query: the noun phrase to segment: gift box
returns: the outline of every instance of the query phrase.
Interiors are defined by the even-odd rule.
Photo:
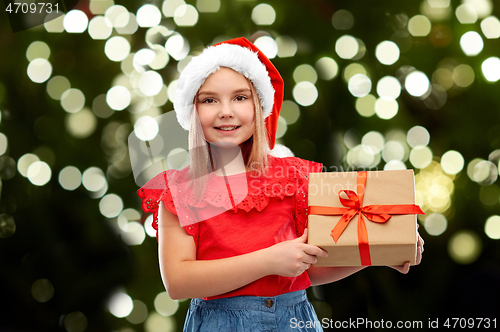
[[[308,243],[320,247],[328,252],[328,258],[319,257],[315,266],[357,266],[380,265],[403,265],[408,260],[413,266],[416,262],[417,240],[417,227],[416,214],[424,214],[415,202],[415,186],[413,170],[394,170],[388,171],[313,173],[309,174],[308,219]]]

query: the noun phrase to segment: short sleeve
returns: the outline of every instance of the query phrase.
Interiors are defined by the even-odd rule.
[[[296,158],[295,157],[294,165],[297,169],[297,179],[298,186],[295,197],[296,198],[295,209],[295,226],[296,236],[298,237],[302,236],[304,230],[307,226],[308,206],[308,197],[309,175],[311,173],[317,173],[322,171],[323,164]]]
[[[157,241],[158,239],[158,217],[159,205],[162,201],[164,205],[172,214],[178,215],[177,210],[168,183],[171,181],[175,181],[175,177],[177,174],[172,171],[162,172],[148,182],[136,192],[142,201],[142,210],[146,213],[152,213],[153,217],[152,227],[156,230]],[[197,243],[199,225],[197,223],[188,226],[184,226],[185,231],[194,238],[196,243]]]

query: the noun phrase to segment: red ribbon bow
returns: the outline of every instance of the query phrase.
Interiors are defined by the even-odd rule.
[[[381,223],[387,222],[391,217],[391,215],[416,214],[425,214],[418,205],[413,204],[393,205],[372,205],[364,206],[362,205],[367,176],[367,171],[357,173],[357,183],[358,193],[350,190],[342,190],[338,193],[340,202],[346,208],[338,207],[309,206],[309,214],[316,215],[343,215],[331,232],[330,235],[336,243],[348,224],[357,213],[358,215],[358,243],[362,265],[365,266],[371,265],[371,259],[369,249],[368,235],[365,222],[362,216],[374,222]],[[348,198],[342,198],[342,193],[346,194]]]

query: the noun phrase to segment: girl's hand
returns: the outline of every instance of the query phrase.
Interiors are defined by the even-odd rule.
[[[278,275],[286,277],[295,277],[300,275],[306,270],[310,268],[311,264],[315,264],[317,260],[316,256],[327,257],[327,252],[316,246],[307,244],[307,239],[308,233],[306,228],[302,236],[293,240],[281,242],[266,249],[269,259],[269,267],[270,275]]]
[[[422,258],[422,254],[424,250],[424,241],[418,232],[419,224],[417,224],[417,233],[418,237],[417,242],[417,250],[416,265],[420,264]],[[408,273],[410,268],[410,262],[406,262],[404,265],[400,266],[390,266],[390,267],[395,269],[404,274]]]

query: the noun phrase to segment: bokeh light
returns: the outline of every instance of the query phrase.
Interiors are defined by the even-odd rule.
[[[484,160],[476,162],[472,170],[472,180],[482,185],[489,185],[493,183],[497,180],[498,176],[498,167],[494,163]],[[474,160],[468,165],[470,166]],[[469,169],[468,172],[469,174]]]
[[[152,237],[156,237],[156,231],[153,227],[152,225],[153,221],[153,216],[151,215],[149,215],[146,219],[144,223],[144,228],[148,236]]]
[[[417,204],[421,206],[424,211],[429,212],[444,213],[451,207],[451,197],[455,189],[455,187],[451,176],[444,173],[439,163],[431,160],[426,167],[421,169],[415,176],[415,180],[416,198]],[[412,157],[410,153],[410,162]]]
[[[479,18],[483,18],[487,16],[491,15],[493,8],[493,4],[491,0],[462,0],[463,3],[467,4],[472,6],[476,12]]]
[[[367,95],[356,99],[355,107],[357,111],[361,116],[368,117],[373,116],[375,113],[375,106],[377,99],[376,97],[370,94]]]
[[[426,128],[421,126],[414,126],[408,131],[407,136],[407,141],[409,145],[413,148],[427,146],[429,143],[430,139],[430,135]]]
[[[276,133],[276,139],[282,138],[283,137],[287,130],[287,123],[284,117],[280,116],[279,115],[278,121]]]
[[[11,216],[7,214],[0,214],[0,238],[4,238],[2,239],[8,238],[13,235],[16,231],[16,224],[12,216]]]
[[[102,215],[108,218],[111,218],[116,217],[122,212],[123,208],[123,203],[122,198],[115,194],[107,194],[100,200],[99,205],[99,209]]]
[[[456,151],[452,150],[450,150],[443,154],[442,158],[441,159],[441,166],[444,172],[448,174],[454,175],[457,174],[463,169],[464,165],[464,159],[460,153]]]
[[[113,5],[106,9],[104,16],[111,24],[113,27],[118,28],[122,28],[126,26],[129,22],[130,16],[128,11],[124,6],[120,5]]]
[[[399,109],[399,105],[397,101],[393,99],[384,99],[380,98],[376,100],[375,105],[375,114],[380,118],[386,120],[392,119],[397,113]]]
[[[167,292],[161,292],[155,297],[154,304],[155,310],[159,313],[164,316],[170,316],[174,314],[178,310],[179,306],[179,301],[175,300],[172,300],[169,296]]]
[[[97,120],[93,112],[89,109],[85,108],[75,113],[66,115],[65,123],[67,131],[74,137],[82,139],[88,137],[93,134],[97,127]]]
[[[376,131],[370,131],[363,136],[361,141],[362,145],[370,146],[371,150],[372,149],[373,153],[380,153],[382,150],[384,146],[385,140],[382,134]]]
[[[453,71],[453,79],[455,83],[457,86],[465,88],[471,85],[474,81],[475,77],[474,70],[469,65],[463,64],[459,64],[461,65],[456,66]]]
[[[95,16],[90,22],[88,28],[88,32],[92,39],[99,40],[104,40],[110,37],[112,30],[112,23],[106,17],[102,16]]]
[[[423,168],[427,167],[431,163],[433,155],[431,150],[427,147],[416,147],[411,150],[410,154],[409,159],[412,165],[416,168]]]
[[[2,133],[0,133],[0,155],[2,155],[7,151],[8,145],[8,140],[6,136]]]
[[[43,186],[49,182],[51,178],[52,172],[50,166],[46,163],[42,161],[35,161],[28,167],[27,172],[27,177],[31,183],[37,186]]]
[[[64,31],[64,27],[63,23],[65,15],[61,15],[54,12],[53,13],[49,13],[45,16],[44,21],[44,27],[48,33],[61,33]]]
[[[300,110],[298,106],[295,102],[289,100],[285,100],[282,105],[280,116],[281,116],[285,119],[287,124],[290,125],[296,122],[300,116]]]
[[[81,185],[82,181],[82,175],[78,168],[77,168],[73,166],[66,166],[60,171],[58,179],[61,186],[62,187],[67,190],[71,191],[76,189]]]
[[[106,100],[107,95],[105,94],[101,94],[94,98],[92,105],[92,110],[97,117],[102,118],[107,118],[111,116],[114,112],[114,111],[108,104]]]
[[[64,319],[64,326],[67,332],[82,332],[86,330],[88,326],[88,322],[87,318],[82,312],[78,311],[76,311],[69,313]]]
[[[293,72],[293,77],[295,82],[298,83],[303,81],[307,81],[312,83],[315,84],[318,78],[318,76],[314,68],[310,65],[306,64],[302,64],[302,65],[297,66]]]
[[[449,241],[448,246],[448,251],[451,258],[456,262],[460,264],[468,264],[472,263],[477,260],[481,253],[482,249],[482,244],[481,240],[477,234],[472,231],[466,230],[461,230],[452,235]]]
[[[51,52],[49,47],[45,42],[39,41],[33,41],[28,47],[26,53],[26,58],[27,58],[29,62],[37,58],[40,58],[48,60]]]
[[[114,86],[107,91],[106,98],[106,102],[111,109],[120,111],[126,108],[130,105],[131,99],[131,95],[129,91],[126,87],[120,86]]]
[[[458,6],[455,12],[455,14],[460,23],[465,24],[470,24],[475,23],[478,19],[478,14],[473,6],[469,4],[463,4],[459,6]]]
[[[487,236],[492,239],[496,240],[500,239],[500,216],[496,215],[489,217],[486,221],[485,225],[484,230]]]
[[[407,92],[411,95],[415,97],[420,97],[424,95],[428,91],[430,87],[430,82],[425,73],[418,71],[413,71],[406,77],[405,82],[405,88]]]
[[[257,38],[254,43],[256,47],[260,49],[269,59],[271,59],[275,58],[278,52],[278,46],[276,42],[272,37],[268,36],[263,36],[258,38]]]
[[[171,332],[175,331],[176,326],[174,318],[168,317],[163,316],[156,312],[149,313],[149,315],[144,324],[144,328],[145,332]]]
[[[174,19],[175,23],[179,26],[192,26],[196,25],[199,16],[198,12],[194,6],[185,4],[182,4],[175,9],[174,14]]]
[[[153,96],[158,94],[161,90],[163,86],[163,80],[160,74],[155,71],[148,71],[140,75],[138,82],[139,91],[146,96]]]
[[[162,16],[160,10],[155,5],[151,4],[145,4],[138,9],[136,17],[138,25],[141,27],[151,27],[159,25],[161,21]]]
[[[159,131],[159,127],[157,121],[153,118],[149,116],[143,116],[138,119],[134,125],[134,133],[136,137],[143,141],[152,140],[156,137]]]
[[[174,34],[166,41],[165,46],[166,51],[176,60],[179,61],[185,58],[188,54],[190,49],[188,41],[178,34]]]
[[[112,61],[118,62],[123,60],[129,55],[131,47],[129,41],[123,37],[119,36],[114,36],[107,40],[105,44],[105,48],[104,51],[107,57]]]
[[[38,279],[32,284],[31,291],[33,298],[37,301],[42,303],[47,302],[54,296],[54,288],[51,282],[47,279]]]
[[[162,7],[162,13],[163,13],[165,17],[173,17],[177,8],[183,5],[185,5],[185,1],[183,0],[173,0],[169,1],[164,1]]]
[[[55,99],[56,100],[60,100],[64,92],[71,88],[71,85],[69,81],[66,77],[62,76],[53,76],[47,83],[47,92],[51,98]]]
[[[405,164],[401,161],[397,160],[392,160],[388,162],[387,162],[384,167],[383,170],[403,170],[407,169]]]
[[[335,12],[332,16],[332,24],[336,30],[348,30],[352,28],[354,24],[354,17],[352,13],[347,10],[341,9]]]
[[[298,47],[296,42],[292,37],[286,36],[280,36],[275,39],[278,49],[277,56],[281,58],[292,57],[296,54]]]
[[[299,105],[304,106],[309,106],[313,104],[316,100],[318,96],[318,92],[314,84],[310,82],[304,81],[295,85],[293,92],[293,96],[295,100]]]
[[[29,77],[33,82],[38,83],[42,83],[49,79],[52,73],[52,65],[45,59],[41,58],[37,58],[32,60],[29,64],[27,69],[27,73]]]
[[[256,5],[252,11],[251,17],[255,24],[258,25],[272,25],[274,22],[276,18],[276,13],[274,9],[271,5],[263,3]]]
[[[370,93],[372,87],[372,83],[369,77],[363,74],[356,74],[350,78],[348,84],[348,88],[352,95],[356,97],[361,97],[365,96]]]
[[[424,226],[425,229],[428,234],[434,236],[438,236],[445,232],[447,228],[448,222],[446,218],[443,214],[437,213],[433,213],[425,217]]]
[[[29,166],[33,163],[40,160],[38,156],[34,154],[30,153],[27,153],[20,157],[17,164],[18,170],[21,175],[25,177],[29,176],[28,175],[27,171]]]
[[[376,46],[375,55],[379,62],[385,65],[391,65],[398,61],[400,55],[400,51],[398,46],[394,42],[390,41],[383,41]]]
[[[387,162],[394,161],[403,161],[405,157],[405,149],[403,145],[398,141],[395,141],[391,140],[386,143],[383,148],[382,152],[382,156],[383,160]]]
[[[394,77],[390,76],[386,76],[382,78],[377,82],[377,88],[376,86],[377,93],[380,97],[380,98],[388,100],[393,99],[397,99],[401,92],[401,85],[399,81]]]
[[[477,32],[473,31],[469,31],[462,35],[460,39],[460,45],[465,55],[470,56],[474,56],[479,54],[482,50],[484,46],[484,45],[483,41],[481,37]]]
[[[90,12],[95,15],[104,14],[108,8],[109,8],[114,5],[114,0],[90,0],[89,7]]]
[[[322,57],[316,62],[315,67],[317,71],[320,78],[326,80],[330,80],[336,77],[337,76],[339,67],[335,60],[329,57]]]
[[[135,299],[137,300],[133,300],[133,309],[127,317],[126,315],[126,320],[133,324],[140,324],[144,322],[148,316],[148,312],[147,305],[143,302],[139,300]]]
[[[108,301],[108,306],[110,313],[117,317],[122,318],[128,316],[132,312],[133,306],[133,302],[131,298],[127,293],[119,292],[112,295]]]
[[[416,15],[411,18],[408,22],[408,30],[412,36],[417,37],[424,37],[428,35],[431,31],[432,25],[430,21],[426,16],[422,15]]]
[[[66,13],[63,20],[63,25],[65,29],[68,33],[80,33],[84,32],[87,28],[88,24],[88,18],[85,13],[79,10],[73,9]]]
[[[10,179],[15,176],[16,172],[16,163],[14,159],[9,156],[5,155],[1,156],[0,157],[0,179],[2,180],[6,180]],[[0,181],[0,185],[1,187],[1,183]]]
[[[496,57],[491,57],[485,60],[484,60],[481,66],[482,72],[487,81],[492,82],[497,82],[500,78],[500,58]]]
[[[487,39],[496,39],[500,37],[500,21],[497,17],[493,16],[490,16],[481,21],[481,22],[480,26],[483,33]]]
[[[75,113],[79,111],[84,107],[85,103],[85,97],[82,91],[74,88],[70,88],[64,92],[61,96],[60,102],[62,107],[66,112],[71,113]]]
[[[171,150],[167,156],[166,161],[167,167],[170,169],[180,170],[187,166],[189,163],[189,152],[182,148],[175,148]]]
[[[97,192],[101,190],[107,186],[107,182],[102,170],[96,167],[90,167],[83,172],[82,181],[83,184],[86,189],[92,192]]]
[[[130,246],[143,244],[146,236],[144,227],[139,223],[134,221],[130,221],[125,225],[121,231],[121,236],[124,243]],[[115,212],[118,210],[115,206]]]
[[[199,12],[210,13],[214,13],[218,12],[221,6],[221,0],[197,0],[196,6]]]
[[[351,36],[347,35],[341,37],[336,41],[335,46],[335,50],[339,57],[343,58],[344,59],[351,59],[355,57],[358,53],[360,47],[358,42],[357,39]]]

